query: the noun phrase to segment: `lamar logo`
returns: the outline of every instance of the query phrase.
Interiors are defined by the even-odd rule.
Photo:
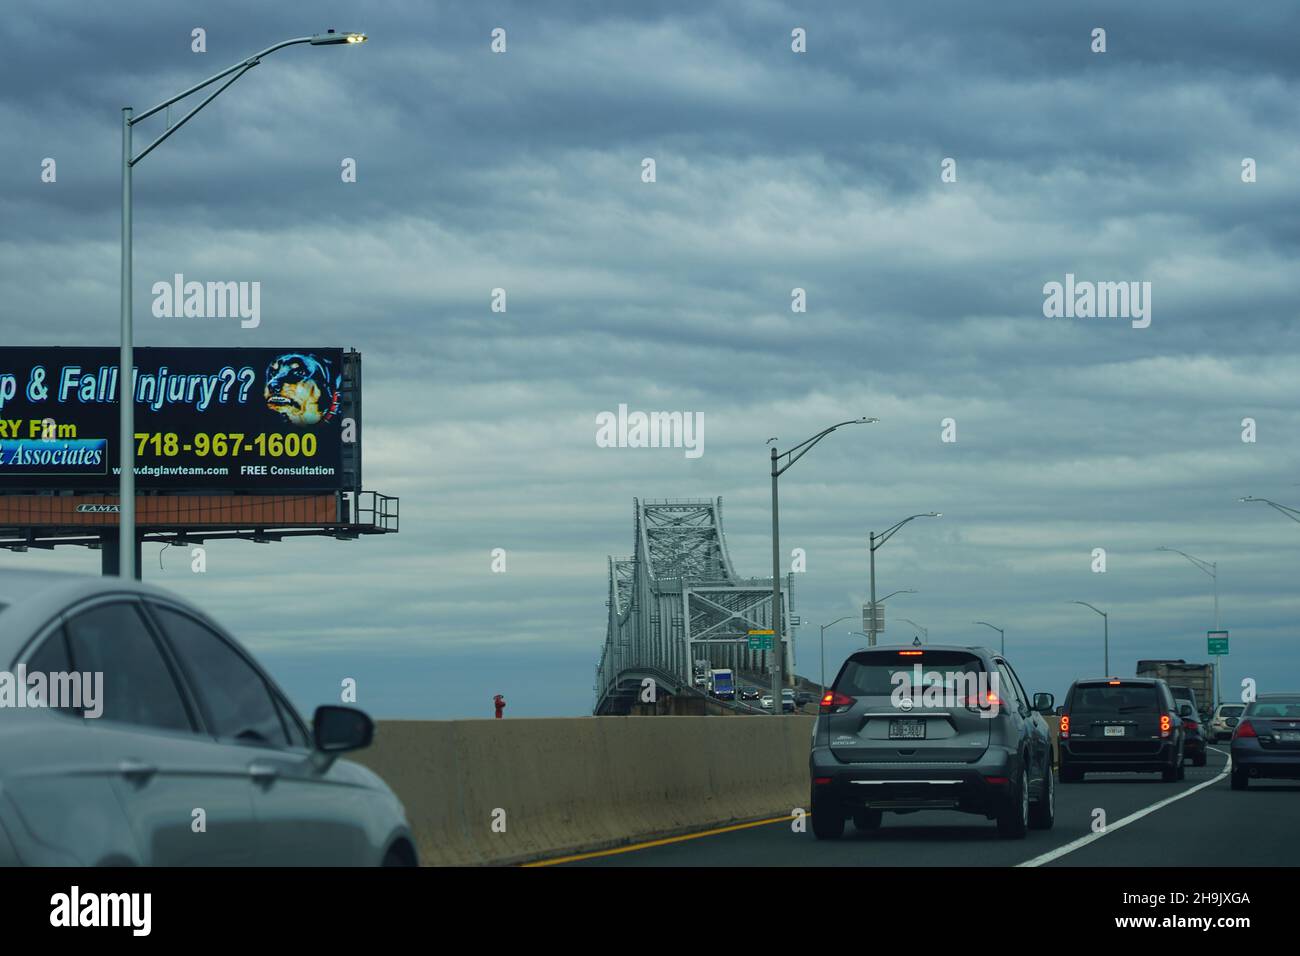
[[[120,509],[119,505],[101,504],[80,504],[75,507],[75,513],[90,513],[94,514],[103,513],[119,513]]]

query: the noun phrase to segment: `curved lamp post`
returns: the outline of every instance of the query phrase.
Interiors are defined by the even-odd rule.
[[[981,621],[975,621],[973,623],[989,627],[994,630],[999,632],[1000,636],[1000,653],[1005,656],[1005,630],[987,622]]]
[[[778,478],[822,439],[839,428],[847,425],[877,423],[879,419],[871,417],[863,417],[858,419],[845,421],[827,428],[783,453],[774,446],[770,449],[771,470],[772,526],[772,627],[774,631],[773,650],[772,689],[774,702],[779,702],[781,698],[782,675],[784,647],[783,642],[784,631],[782,617],[780,578],[778,489]],[[774,705],[773,716],[779,716],[781,711]],[[782,459],[788,459],[782,466]]]
[[[1288,506],[1282,505],[1268,499],[1260,498],[1252,496],[1248,496],[1237,499],[1242,502],[1260,502],[1265,503],[1289,518],[1300,523],[1300,509],[1296,509]]]
[[[120,326],[120,351],[117,391],[119,403],[119,479],[118,576],[140,578],[136,537],[134,468],[135,462],[132,299],[132,169],[144,158],[238,79],[261,62],[262,58],[285,47],[300,44],[317,46],[340,45],[358,45],[367,39],[363,33],[339,33],[331,30],[326,33],[286,40],[269,47],[135,116],[131,107],[123,107]],[[132,155],[132,129],[134,125],[198,91],[228,76],[225,81],[176,123],[170,126],[138,154]]]
[[[1214,619],[1214,631],[1220,630],[1219,597],[1217,574],[1217,563],[1205,561],[1180,550],[1162,546],[1157,551],[1169,552],[1181,555],[1200,570],[1210,576],[1213,581]],[[1220,665],[1221,655],[1215,655],[1215,705],[1220,704]]]
[[[875,552],[881,547],[899,530],[910,521],[920,517],[942,517],[942,513],[930,512],[910,516],[900,521],[881,534],[869,532],[870,566],[870,582],[871,604],[869,646],[875,646],[877,642],[875,624],[875,610],[877,603],[875,595]]]
[[[1108,652],[1108,614],[1095,607],[1087,602],[1079,601],[1072,601],[1071,603],[1085,606],[1093,610],[1104,618],[1104,676],[1110,676]]]

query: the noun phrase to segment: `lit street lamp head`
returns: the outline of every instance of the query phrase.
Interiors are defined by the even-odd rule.
[[[310,41],[311,45],[359,44],[367,41],[367,34],[357,32],[337,33],[333,30],[329,30],[324,34],[313,35]]]

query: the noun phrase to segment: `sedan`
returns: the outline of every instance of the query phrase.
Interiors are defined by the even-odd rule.
[[[1235,728],[1245,708],[1244,704],[1223,703],[1217,707],[1209,723],[1211,737],[1215,742],[1230,739]]]
[[[309,729],[278,686],[238,642],[193,605],[159,588],[119,578],[0,570],[0,667],[23,675],[21,708],[0,698],[0,865],[58,866],[301,865],[416,865],[414,842],[401,802],[376,774],[337,755],[370,745],[375,724],[359,709],[320,706]]]
[[[1300,693],[1261,695],[1246,707],[1233,733],[1231,744],[1231,789],[1247,790],[1250,780],[1267,778],[1300,779]]]
[[[743,688],[739,697],[743,700],[760,700],[760,692],[758,688],[752,686]]]
[[[773,710],[773,698],[770,694],[766,694],[761,699],[760,704],[763,709],[768,710]]]

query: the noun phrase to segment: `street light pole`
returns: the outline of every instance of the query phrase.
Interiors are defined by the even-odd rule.
[[[781,602],[778,493],[778,478],[823,438],[843,425],[872,423],[879,422],[877,418],[864,417],[839,423],[820,432],[783,453],[779,453],[775,445],[770,449],[771,469],[772,531],[772,610],[771,614],[773,635],[772,676],[773,716],[781,715],[781,698],[784,645],[782,640],[784,633]],[[781,459],[788,459],[784,465],[780,464]]]
[[[1000,653],[1005,657],[1005,633],[1003,629],[984,621],[975,621],[974,623],[989,627],[999,632],[1000,636]]]
[[[1219,590],[1217,574],[1217,563],[1205,561],[1180,550],[1162,546],[1156,550],[1179,554],[1203,572],[1212,577],[1213,585],[1214,613],[1214,631],[1220,631]],[[1215,706],[1221,702],[1221,655],[1215,655]]]
[[[824,634],[826,629],[851,618],[853,614],[838,619],[820,627],[821,659],[821,687],[822,695],[825,696],[825,651]],[[883,604],[891,597],[900,593],[918,593],[914,588],[895,590],[879,600],[878,604]],[[865,632],[849,632],[853,633],[861,633],[869,637]]]
[[[1300,509],[1293,508],[1288,506],[1282,505],[1268,499],[1259,498],[1252,496],[1248,496],[1237,499],[1242,502],[1261,502],[1267,504],[1287,517],[1299,523],[1300,523]]]
[[[316,46],[364,43],[367,37],[359,32],[340,33],[330,30],[325,33],[283,41],[231,66],[200,83],[136,116],[131,107],[123,107],[120,346],[117,393],[119,405],[119,474],[118,576],[139,579],[141,573],[135,515],[134,375],[132,307],[132,168],[250,69],[260,63],[261,58],[285,47],[306,43]],[[227,76],[231,77],[136,155],[132,155],[132,126],[177,102]]]
[[[821,673],[820,684],[823,698],[825,694],[825,651],[824,634],[826,629],[851,618],[854,615],[849,615],[840,618],[827,624],[820,626],[821,660]]]
[[[877,630],[875,625],[877,601],[875,595],[876,590],[875,573],[875,552],[906,524],[917,517],[941,517],[942,513],[931,512],[913,515],[900,521],[884,532],[878,535],[874,532],[869,532],[870,568],[870,621],[868,626],[869,632],[869,646],[875,646],[877,642]]]
[[[141,571],[136,561],[135,502],[134,468],[135,464],[132,301],[132,266],[133,262],[132,231],[132,140],[133,108],[125,107],[122,111],[122,191],[120,291],[120,347],[117,392],[119,404],[119,490],[118,577],[139,579]]]
[[[1092,609],[1103,617],[1104,625],[1104,676],[1110,676],[1108,649],[1108,614],[1095,607],[1087,602],[1079,601],[1072,601],[1071,603],[1082,605]]]
[[[899,620],[910,624],[920,632],[925,643],[928,643],[928,629],[907,618],[899,618]]]

